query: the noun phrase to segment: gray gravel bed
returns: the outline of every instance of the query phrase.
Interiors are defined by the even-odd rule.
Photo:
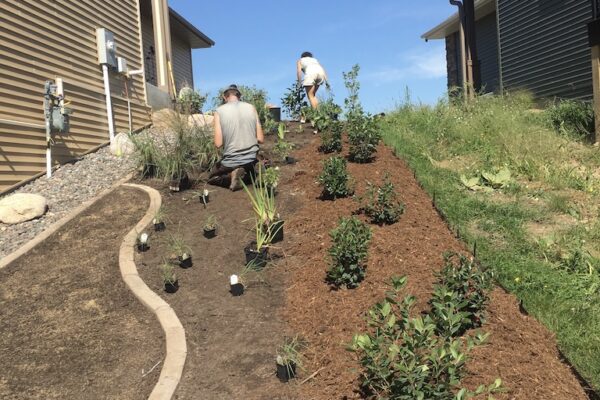
[[[8,225],[0,223],[0,259],[6,256],[30,240],[84,202],[91,199],[104,190],[109,188],[134,170],[134,163],[131,157],[117,157],[112,155],[108,146],[94,153],[85,156],[74,164],[67,164],[62,166],[54,172],[52,178],[48,179],[44,176],[18,189],[15,193],[33,193],[42,195],[47,198],[49,210],[42,218],[15,225]]]

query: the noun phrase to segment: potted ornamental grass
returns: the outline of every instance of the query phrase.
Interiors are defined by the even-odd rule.
[[[173,263],[178,264],[182,268],[189,268],[193,266],[192,257],[192,253],[191,249],[185,242],[183,238],[178,235],[170,235],[168,239],[168,247]]]
[[[138,237],[136,241],[138,251],[141,252],[146,252],[149,248],[149,242],[148,244],[149,239],[149,235],[147,233],[143,233],[138,236]]]
[[[178,290],[179,286],[177,278],[174,272],[174,269],[172,264],[168,262],[164,262],[161,266],[161,271],[163,283],[164,290],[168,293],[174,293]]]
[[[244,285],[240,276],[234,274],[230,276],[230,293],[234,296],[241,296],[244,292]]]
[[[266,174],[273,168],[263,173],[260,169],[257,178],[253,180],[253,187],[251,191],[244,183],[243,187],[250,199],[256,219],[260,222],[262,228],[270,237],[272,242],[277,242],[283,240],[283,226],[284,222],[277,212],[274,190],[270,189],[267,183]]]
[[[207,204],[210,200],[210,194],[209,190],[205,188],[206,189],[204,189],[200,191],[194,191],[193,194],[194,197],[198,197],[200,203],[204,204],[206,206]]]
[[[304,344],[299,340],[298,336],[291,338],[285,338],[283,343],[279,348],[277,352],[276,363],[276,376],[281,382],[286,383],[291,379],[295,378],[297,373],[298,368],[302,369],[302,361],[300,352]]]
[[[216,235],[217,225],[217,221],[215,216],[213,215],[208,215],[208,216],[205,223],[203,228],[204,236],[209,239],[214,238]]]
[[[156,213],[152,221],[154,229],[157,232],[163,231],[166,229],[166,225],[165,220],[166,216],[163,208],[161,206]]]
[[[266,266],[268,259],[268,249],[272,239],[272,237],[269,232],[264,229],[260,221],[256,219],[255,224],[256,239],[251,242],[244,248],[246,265],[251,264],[257,269],[261,269]]]

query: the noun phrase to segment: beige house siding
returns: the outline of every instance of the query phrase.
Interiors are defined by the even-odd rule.
[[[115,34],[119,56],[125,57],[131,70],[142,69],[142,46],[138,0],[107,1],[103,0],[2,0],[0,4],[0,121],[7,119],[12,123],[0,122],[0,192],[45,170],[45,137],[43,111],[43,94],[44,82],[58,77],[64,80],[65,94],[74,113],[71,118],[71,129],[68,135],[54,135],[55,144],[52,149],[54,163],[65,162],[107,142],[108,132],[102,72],[97,60],[95,30],[103,26]],[[129,87],[134,129],[147,125],[150,121],[149,109],[146,105],[143,74],[131,78]],[[116,131],[128,131],[127,102],[123,77],[112,73],[111,87]]]
[[[192,51],[189,43],[186,38],[172,32],[171,37],[172,57],[173,73],[176,84],[178,90],[186,84],[193,87]],[[151,48],[155,50],[153,23],[151,12],[148,10],[143,10],[141,15],[142,27],[142,33],[147,82],[156,86],[156,63],[151,54]]]
[[[178,90],[182,87],[186,85],[194,87],[192,63],[192,58],[190,45],[178,36],[172,36],[172,51],[174,75],[176,86]]]

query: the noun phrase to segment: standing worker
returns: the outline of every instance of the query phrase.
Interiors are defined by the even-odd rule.
[[[313,57],[312,53],[308,52],[303,52],[301,57],[297,62],[297,78],[298,82],[301,82],[305,89],[312,108],[315,109],[318,107],[318,100],[316,95],[319,88],[324,82],[327,86],[329,85],[327,75],[324,69],[316,58]],[[302,80],[302,74],[304,74],[304,80]]]
[[[264,143],[264,136],[257,112],[254,106],[241,100],[241,93],[236,85],[230,85],[223,93],[224,104],[217,108],[214,115],[214,143],[217,148],[223,148],[223,157],[211,171],[209,175],[208,184],[226,187],[234,191],[242,188],[241,182],[247,174],[254,174],[254,168],[257,161],[257,154],[259,150],[259,144]]]

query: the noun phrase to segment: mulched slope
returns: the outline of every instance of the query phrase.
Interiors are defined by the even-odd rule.
[[[133,189],[119,188],[63,227],[42,244],[10,266],[0,271],[0,361],[0,399],[146,399],[157,381],[162,365],[143,378],[142,371],[149,371],[164,356],[164,339],[162,331],[154,315],[148,312],[130,292],[121,279],[118,261],[119,247],[124,236],[146,212],[148,205],[148,195]]]
[[[342,216],[348,216],[358,208],[352,199],[339,199],[334,202],[318,200],[321,190],[315,180],[322,169],[321,161],[328,156],[317,153],[318,140],[314,139],[313,144],[295,153],[303,161],[292,185],[303,200],[303,208],[288,221],[288,230],[293,233],[288,244],[291,257],[288,265],[290,269],[285,316],[292,330],[301,334],[311,344],[306,352],[308,372],[320,370],[316,377],[302,386],[302,397],[314,400],[357,398],[359,365],[353,354],[344,350],[354,333],[365,329],[364,312],[383,297],[387,282],[393,275],[406,275],[409,280],[406,292],[418,297],[418,309],[425,308],[435,282],[434,272],[443,265],[442,253],[447,250],[464,250],[462,245],[453,235],[433,208],[431,200],[418,185],[408,167],[387,148],[380,145],[375,163],[362,165],[349,163],[349,172],[357,181],[357,195],[364,193],[366,179],[379,184],[385,172],[390,172],[392,180],[406,205],[405,213],[397,224],[384,227],[374,226],[366,280],[355,290],[331,291],[324,282],[326,268],[326,252],[330,245],[328,233]],[[472,373],[464,382],[470,386],[492,382],[499,376],[510,391],[495,397],[501,399],[587,399],[579,383],[567,366],[560,361],[555,341],[551,334],[533,318],[521,315],[514,297],[497,289],[493,291],[488,320],[483,329],[491,334],[488,344],[475,350],[469,366]]]

